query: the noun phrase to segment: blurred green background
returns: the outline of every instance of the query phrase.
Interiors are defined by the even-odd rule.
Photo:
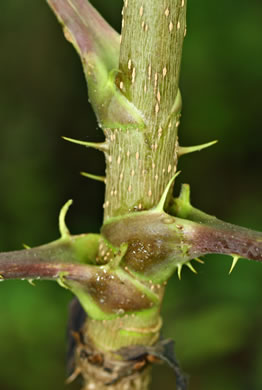
[[[67,220],[72,233],[98,231],[102,220],[103,185],[81,177],[78,173],[83,170],[98,174],[104,174],[103,154],[67,143],[60,138],[64,135],[84,140],[98,141],[103,139],[87,100],[86,88],[80,62],[72,47],[64,40],[60,27],[44,0],[11,0],[0,2],[0,251],[20,249],[23,243],[33,246],[58,238],[57,219],[60,207],[70,198],[75,199]],[[181,76],[181,87],[184,104],[180,135],[180,144],[189,145],[219,139],[219,143],[208,150],[185,157],[178,163],[182,173],[175,186],[178,193],[181,182],[191,183],[193,205],[224,220],[262,231],[261,134],[262,115],[261,104],[262,76],[262,1],[256,0],[231,2],[224,0],[217,2],[188,0],[188,34],[185,40]],[[198,276],[185,269],[180,282],[175,275],[169,283],[163,310],[165,320],[163,335],[176,339],[176,351],[184,370],[191,375],[190,390],[262,390],[262,265],[241,260],[229,278],[228,273],[231,261],[227,256],[208,256],[205,265],[196,265]],[[9,282],[0,284],[0,390],[61,390],[65,388],[65,331],[70,293],[59,288],[55,283],[38,282],[34,288],[26,282]],[[119,30],[122,1],[91,1],[114,27]],[[153,389],[174,389],[174,375],[167,367],[159,367],[154,370]],[[68,390],[79,389],[78,385],[70,385]]]

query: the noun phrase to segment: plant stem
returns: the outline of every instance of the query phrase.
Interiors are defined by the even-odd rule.
[[[170,179],[176,173],[178,148],[177,135],[181,106],[181,101],[178,85],[183,42],[186,26],[186,0],[168,0],[164,2],[153,0],[142,1],[132,0],[125,0],[123,9],[122,30],[122,36],[120,48],[119,70],[115,78],[115,84],[122,95],[131,103],[141,120],[137,125],[125,118],[117,127],[113,126],[104,127],[108,149],[106,156],[106,190],[104,206],[105,210],[104,215],[105,220],[111,217],[124,215],[132,211],[139,211],[151,208],[157,204]],[[113,351],[103,337],[102,328],[98,339],[97,330],[101,328],[101,322],[88,319],[85,326],[86,343],[96,344],[96,350],[102,349],[104,358],[110,361]],[[140,345],[151,345],[159,338],[160,304],[156,316],[147,315],[143,320],[144,333],[140,333]],[[111,389],[146,390],[150,382],[148,370],[141,370],[133,376],[127,377],[114,385]],[[86,381],[85,389],[89,389],[88,384],[96,383],[94,388],[108,389],[112,387],[102,387],[104,372],[98,370],[95,374],[87,364],[83,375]],[[121,345],[122,334],[118,328],[113,333],[113,325],[105,322],[104,326],[105,334],[107,326],[113,338]],[[135,332],[139,332],[140,312],[132,314],[129,324]],[[125,338],[125,348],[133,344],[133,338]],[[150,327],[155,328],[150,337]],[[163,295],[162,289],[160,303]]]
[[[176,171],[177,163],[177,129],[179,122],[181,103],[178,85],[183,41],[186,27],[186,2],[182,0],[170,0],[163,2],[152,0],[145,1],[129,0],[124,2],[122,28],[122,37],[120,49],[119,71],[116,79],[116,83],[121,92],[136,108],[143,119],[144,126],[135,128],[123,122],[120,128],[106,128],[105,132],[109,148],[106,161],[107,165],[106,171],[107,175],[105,203],[105,219],[112,216],[123,215],[131,211],[149,209],[157,204],[167,184]]]
[[[37,248],[0,254],[0,282],[10,278],[45,279],[57,280],[62,287],[69,288],[78,298],[86,314],[82,319],[81,325],[73,331],[75,351],[75,369],[68,382],[81,373],[84,380],[83,390],[147,390],[150,382],[151,363],[159,359],[166,361],[176,370],[177,390],[186,390],[186,382],[176,361],[158,340],[162,324],[160,309],[167,280],[177,268],[179,278],[184,264],[194,271],[190,261],[197,256],[209,253],[225,253],[233,256],[231,271],[240,257],[244,256],[257,261],[262,261],[262,234],[227,224],[192,207],[190,203],[188,186],[183,187],[180,197],[171,201],[178,156],[206,147],[212,143],[186,148],[179,148],[177,134],[181,109],[181,98],[178,86],[183,42],[186,32],[186,0],[124,0],[121,44],[120,37],[103,19],[87,0],[47,0],[63,27],[66,38],[73,44],[81,58],[88,85],[89,98],[106,138],[102,144],[66,139],[104,152],[106,159],[106,178],[84,173],[84,175],[106,183],[104,222],[100,235],[89,234],[71,236],[65,222],[66,213],[72,201],[67,202],[60,212],[59,223],[61,238],[54,242]]]

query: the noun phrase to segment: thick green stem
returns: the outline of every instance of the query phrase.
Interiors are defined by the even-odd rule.
[[[131,113],[118,122],[118,126],[103,126],[108,147],[106,158],[106,191],[104,207],[104,215],[105,221],[114,216],[122,216],[133,211],[139,211],[149,209],[158,203],[164,190],[177,168],[177,155],[178,151],[177,132],[179,122],[181,106],[181,99],[178,87],[182,48],[186,25],[186,2],[182,0],[169,0],[161,3],[155,0],[125,0],[123,9],[122,34],[120,49],[119,70],[116,75],[114,81],[119,93],[123,96],[130,105],[126,111]],[[129,324],[133,330],[128,336],[124,336],[119,329],[114,332],[111,325],[108,333],[113,332],[115,342],[120,345],[124,342],[126,347],[130,346],[135,342],[144,345],[151,345],[158,339],[160,319],[158,306],[156,314],[138,312],[131,317]],[[135,382],[131,377],[120,382],[120,388],[143,390],[148,388],[149,381],[148,377],[149,373],[141,371]],[[90,325],[90,320],[86,322],[87,336],[93,341],[98,339],[97,331],[102,325],[98,322]],[[110,347],[111,341],[102,345],[104,356],[110,355],[114,349]],[[129,120],[130,115],[134,118],[134,112],[137,112],[137,121]],[[137,338],[133,338],[132,334],[138,334]],[[161,300],[163,295],[163,289],[161,288]],[[100,383],[98,377],[95,383]],[[141,331],[141,319],[143,324]]]
[[[157,204],[168,182],[176,170],[177,164],[177,128],[179,124],[181,101],[178,86],[183,41],[186,27],[186,2],[182,0],[170,0],[163,2],[152,0],[129,0],[124,2],[122,28],[122,37],[120,51],[119,71],[116,77],[116,84],[121,92],[139,112],[143,121],[143,126],[129,127],[127,122],[116,128],[106,128],[105,132],[109,148],[107,156],[107,175],[105,205],[105,219],[112,216],[125,214],[131,211],[148,209]]]

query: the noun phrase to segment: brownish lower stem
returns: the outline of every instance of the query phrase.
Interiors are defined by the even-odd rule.
[[[99,349],[90,338],[90,331],[89,324],[90,320],[87,320],[82,332],[84,334],[82,342],[79,342],[76,351],[76,370],[74,374],[81,374],[83,378],[83,385],[82,390],[147,390],[150,382],[150,375],[151,367],[142,361],[137,364],[137,361],[123,361],[119,355]],[[103,332],[100,332],[101,338],[103,338]],[[113,333],[110,338],[114,337]]]

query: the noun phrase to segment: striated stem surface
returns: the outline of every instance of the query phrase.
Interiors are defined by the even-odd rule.
[[[122,216],[130,212],[150,209],[158,203],[170,179],[176,171],[178,147],[177,134],[181,108],[181,99],[178,87],[182,48],[186,27],[186,0],[168,0],[161,2],[154,0],[125,0],[123,9],[122,32],[120,49],[119,68],[114,77],[114,83],[119,94],[126,100],[127,114],[118,120],[118,125],[102,125],[109,151],[105,152],[106,162],[106,189],[104,207],[104,220],[116,216]],[[98,388],[105,389],[147,390],[150,382],[150,370],[146,369],[125,377],[109,387],[103,386],[103,370],[91,371],[89,365],[83,370],[86,383],[84,389]],[[126,348],[134,343],[133,334],[138,334],[141,345],[151,345],[158,339],[161,322],[159,305],[154,315],[135,312],[129,320],[133,330],[124,339]],[[98,340],[97,330],[101,328],[101,322],[88,319],[85,326],[87,338],[95,344]],[[113,332],[112,324],[104,322],[105,334],[107,326],[118,345],[124,337],[120,328]],[[103,359],[111,361],[112,347],[110,351],[110,342],[102,342]],[[95,348],[99,352],[99,344]],[[118,365],[113,365],[116,371]],[[140,321],[143,325],[137,326]],[[120,318],[118,323],[124,320]],[[160,303],[163,295],[162,290]]]
[[[148,209],[157,204],[168,182],[176,170],[177,164],[177,135],[181,106],[181,100],[178,88],[179,75],[183,41],[186,28],[186,0],[168,0],[161,2],[154,0],[126,0],[123,7],[122,36],[120,51],[119,71],[116,77],[116,84],[120,91],[140,113],[143,123],[136,127],[124,123],[118,128],[106,128],[105,132],[109,148],[106,160],[107,166],[106,170],[107,176],[105,205],[105,219],[112,216],[125,214],[131,211]]]

